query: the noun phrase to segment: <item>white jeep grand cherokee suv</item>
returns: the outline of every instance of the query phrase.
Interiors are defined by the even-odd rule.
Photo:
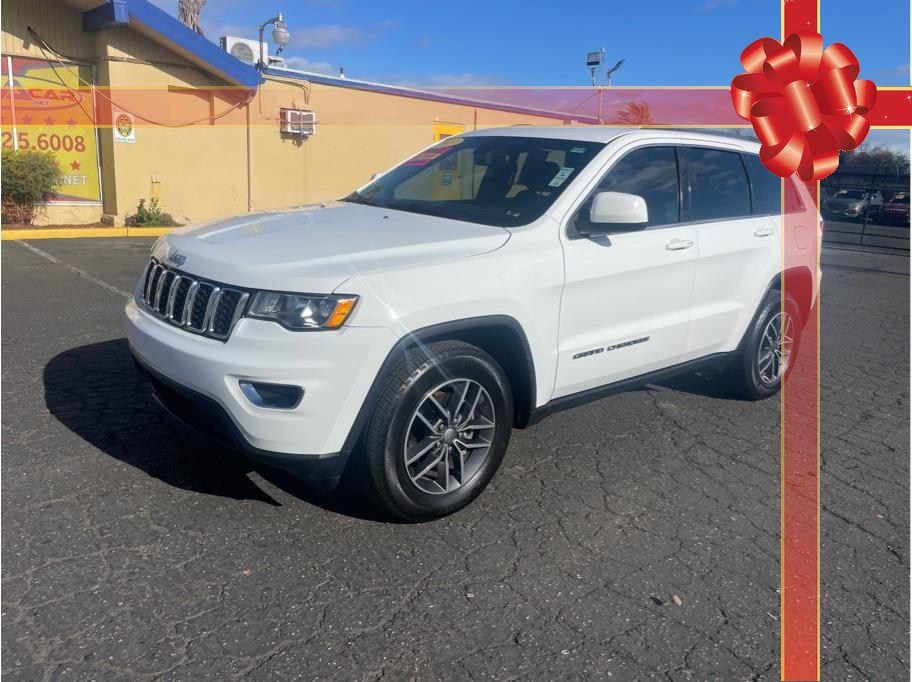
[[[817,255],[806,235],[818,235],[818,214],[804,186],[787,180],[782,200],[779,181],[760,164],[757,144],[731,138],[678,132],[564,126],[486,130],[449,138],[415,155],[338,202],[283,212],[255,214],[174,231],[158,241],[126,312],[131,349],[164,406],[190,424],[259,460],[329,489],[351,473],[388,512],[411,521],[453,513],[474,499],[492,479],[504,456],[513,427],[524,427],[552,412],[668,375],[715,363],[736,392],[755,400],[777,393],[816,293]],[[782,203],[800,225],[803,236],[780,233]],[[793,267],[782,272],[782,248],[794,249]]]

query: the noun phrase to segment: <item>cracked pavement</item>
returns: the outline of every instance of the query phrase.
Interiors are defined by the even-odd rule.
[[[122,331],[122,291],[131,291],[147,257],[151,239],[41,240],[31,243],[58,263],[9,240],[2,247],[3,456],[2,461],[2,673],[12,679],[188,679],[249,677],[255,679],[549,679],[779,680],[779,401],[752,403],[729,399],[707,377],[696,374],[615,396],[553,416],[526,431],[516,431],[501,470],[482,498],[456,516],[420,525],[390,523],[358,495],[318,493],[223,451],[164,415],[133,366]],[[909,258],[893,255],[826,248],[823,259],[821,419],[822,675],[827,680],[905,680],[909,673]]]

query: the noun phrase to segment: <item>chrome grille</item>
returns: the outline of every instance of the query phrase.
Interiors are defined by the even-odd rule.
[[[249,292],[198,279],[167,267],[152,258],[147,266],[142,279],[140,298],[146,310],[154,315],[190,332],[225,341],[243,312],[249,297]]]

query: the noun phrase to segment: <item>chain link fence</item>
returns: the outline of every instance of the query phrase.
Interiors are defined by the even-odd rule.
[[[850,164],[840,165],[836,172],[821,182],[820,210],[824,220],[824,242],[904,250],[908,252],[910,247],[910,177],[908,165]]]

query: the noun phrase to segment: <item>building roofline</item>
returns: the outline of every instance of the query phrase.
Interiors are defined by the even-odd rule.
[[[595,117],[578,115],[574,113],[540,109],[475,98],[465,98],[441,92],[416,88],[332,76],[309,72],[271,66],[265,70],[265,75],[303,80],[313,83],[377,93],[480,108],[554,119],[562,122],[569,121],[592,124],[599,123]]]
[[[111,26],[127,25],[153,40],[176,52],[193,63],[233,84],[253,89],[258,87],[263,80],[259,72],[253,67],[239,60],[147,0],[109,0],[83,13],[83,31],[94,32]]]

